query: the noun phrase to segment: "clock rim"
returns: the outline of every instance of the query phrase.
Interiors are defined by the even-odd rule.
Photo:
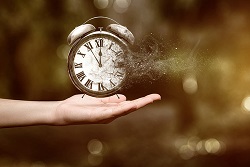
[[[118,43],[121,47],[124,53],[124,58],[126,58],[126,55],[129,54],[129,49],[128,45],[124,40],[109,32],[105,31],[96,31],[91,33],[90,33],[79,40],[73,44],[69,52],[68,57],[68,63],[67,61],[68,67],[68,73],[72,82],[76,88],[82,92],[91,96],[102,97],[108,96],[109,95],[114,94],[118,91],[124,86],[126,78],[127,78],[127,69],[125,69],[125,73],[123,79],[119,84],[118,86],[113,89],[106,91],[101,92],[88,89],[81,84],[81,82],[79,82],[74,71],[74,58],[76,54],[76,53],[82,45],[83,44],[91,39],[95,38],[95,36],[99,36],[97,37],[100,38],[100,36],[108,36],[108,38],[112,38],[116,40],[115,42]]]

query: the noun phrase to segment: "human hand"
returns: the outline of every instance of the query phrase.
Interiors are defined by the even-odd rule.
[[[102,98],[97,98],[86,95],[82,98],[82,95],[75,95],[65,100],[61,101],[28,101],[18,100],[0,99],[0,128],[5,127],[18,127],[23,126],[46,125],[60,125],[83,124],[104,123],[108,123],[121,116],[126,115],[156,100],[160,100],[161,99],[160,95],[156,94],[152,94],[135,100],[130,101],[126,101],[126,97],[123,95],[118,95],[119,99],[116,95],[108,97]]]
[[[83,124],[104,123],[108,123],[114,120],[119,117],[126,115],[146,105],[151,103],[156,100],[160,100],[161,96],[157,94],[151,94],[144,97],[139,98],[131,101],[126,101],[126,97],[123,95],[119,95],[118,94],[119,98],[115,95],[109,97],[99,98],[93,97],[86,95],[83,98],[82,95],[75,95],[69,98],[58,103],[54,113],[54,121],[53,121],[55,125]]]

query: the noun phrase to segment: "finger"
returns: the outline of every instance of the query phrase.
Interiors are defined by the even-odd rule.
[[[138,109],[145,106],[146,105],[152,103],[156,100],[160,100],[161,98],[161,96],[157,94],[151,94],[146,96],[132,101],[133,102],[136,104],[137,108]]]
[[[145,97],[149,97],[153,99],[153,101],[157,100],[161,100],[161,96],[158,94],[152,94],[148,95]]]
[[[117,94],[115,95],[103,98],[101,98],[101,101],[104,103],[119,103],[125,101],[126,101],[126,96],[125,96],[121,94]]]
[[[124,101],[122,102],[116,107],[111,110],[108,110],[111,112],[106,112],[106,115],[109,117],[106,119],[112,119],[112,120],[117,118],[128,114],[148,104],[153,102],[155,100],[159,100],[161,99],[160,95],[156,94],[152,94],[132,101]]]

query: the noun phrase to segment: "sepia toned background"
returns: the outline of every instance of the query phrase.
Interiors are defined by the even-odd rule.
[[[10,0],[0,2],[0,98],[27,100],[62,100],[80,92],[72,85],[67,72],[67,55],[70,48],[67,44],[67,36],[75,27],[96,16],[107,16],[127,27],[134,34],[136,41],[133,51],[133,75],[127,83],[127,87],[120,91],[130,99],[138,98],[151,93],[158,93],[162,96],[162,100],[145,107],[134,113],[118,119],[108,125],[89,125],[58,127],[43,126],[0,129],[0,166],[7,167],[52,167],[133,166],[154,167],[167,166],[172,167],[190,166],[194,167],[205,166],[223,167],[236,166],[249,166],[250,142],[250,35],[250,2],[241,0],[159,0],[155,1],[145,0]],[[109,24],[101,19],[98,25]]]

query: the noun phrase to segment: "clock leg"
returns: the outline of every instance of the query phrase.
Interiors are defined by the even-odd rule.
[[[120,98],[118,94],[117,93],[116,95],[119,100]]]

